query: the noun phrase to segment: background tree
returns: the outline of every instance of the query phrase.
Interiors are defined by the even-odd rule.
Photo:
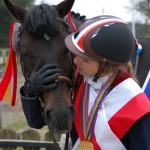
[[[150,0],[134,0],[134,8],[136,11],[136,12],[140,13],[140,17],[141,17],[143,21],[141,22],[136,23],[136,33],[137,37],[143,37],[147,38],[146,37],[150,38],[150,9],[149,4]]]
[[[13,19],[13,18],[10,14],[5,5],[4,2],[1,2],[0,5],[0,48],[5,48],[9,47],[9,32],[10,26],[13,21],[15,21],[15,19]],[[34,4],[34,0],[11,0],[11,1],[20,5],[25,8],[27,8],[33,5]]]
[[[135,3],[135,10],[136,10],[141,13],[142,16],[143,14],[143,18],[144,17],[148,20],[150,20],[150,7],[147,5],[149,4],[147,0],[136,0]]]
[[[126,7],[126,9],[130,10],[128,11],[133,11],[134,13],[135,31],[136,35],[137,38],[141,37],[140,38],[144,37],[142,38],[150,38],[150,9],[149,4],[150,0],[129,0],[130,3],[134,5],[131,7]],[[131,25],[132,23],[133,22],[128,23]]]

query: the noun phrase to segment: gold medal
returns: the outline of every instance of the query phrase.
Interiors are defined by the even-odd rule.
[[[79,146],[79,150],[94,150],[94,147],[92,143],[88,141],[82,141]]]

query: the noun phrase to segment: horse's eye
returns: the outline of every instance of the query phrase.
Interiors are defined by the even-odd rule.
[[[24,52],[20,51],[20,55],[26,57],[32,57],[32,55],[26,52]]]

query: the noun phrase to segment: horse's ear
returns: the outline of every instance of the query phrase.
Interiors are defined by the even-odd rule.
[[[60,3],[56,6],[58,12],[61,18],[62,17],[63,17],[67,15],[70,11],[71,10],[75,0],[66,0]]]
[[[26,10],[27,9],[25,9],[22,7],[16,4],[12,3],[8,0],[4,0],[4,2],[9,11],[12,15],[18,22],[23,23],[24,18]]]

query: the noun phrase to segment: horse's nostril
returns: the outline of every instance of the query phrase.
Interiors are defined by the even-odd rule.
[[[47,111],[46,109],[45,115],[48,120],[52,119],[51,118],[51,115],[52,109],[48,109]]]

